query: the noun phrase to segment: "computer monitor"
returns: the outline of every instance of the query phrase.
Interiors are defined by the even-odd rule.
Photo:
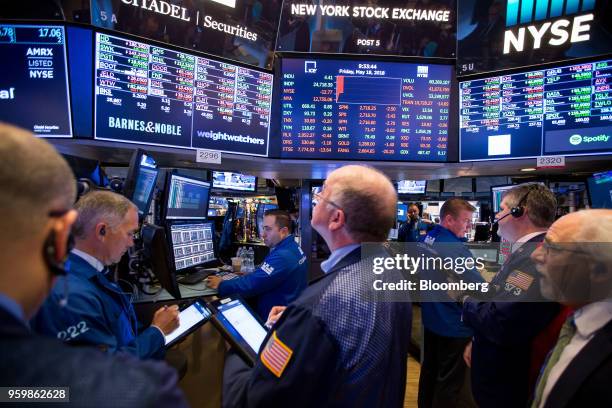
[[[500,205],[502,200],[503,194],[507,191],[517,186],[515,185],[499,185],[495,186],[491,186],[491,199],[493,215],[494,217],[500,210]]]
[[[167,226],[172,259],[176,273],[189,273],[195,270],[195,268],[213,264],[217,262],[214,235],[214,221],[194,221],[190,222],[169,222]]]
[[[207,213],[209,202],[210,182],[195,178],[179,175],[176,173],[172,172],[167,174],[164,195],[163,219],[168,220],[203,220],[207,219]]]
[[[165,229],[155,225],[143,225],[141,232],[145,257],[150,264],[153,273],[160,283],[162,287],[168,291],[175,299],[181,299],[181,294],[175,276],[175,270],[169,249]]]
[[[212,171],[213,183],[213,188],[235,191],[255,192],[257,187],[257,177],[240,173],[221,171]]]
[[[279,208],[276,204],[266,203],[261,203],[257,205],[256,219],[259,237],[262,237],[264,216],[266,211]]]
[[[416,194],[421,195],[426,193],[427,180],[399,180],[397,183],[397,190],[398,194]]]
[[[612,208],[612,171],[605,171],[607,172],[596,173],[587,179],[587,189],[591,208]]]
[[[397,221],[402,222],[407,222],[407,218],[408,206],[407,204],[399,203],[397,205]]]
[[[125,181],[123,191],[125,196],[133,202],[138,208],[139,215],[144,216],[148,214],[159,171],[155,160],[141,149],[137,149],[133,154],[130,162],[130,166]]]

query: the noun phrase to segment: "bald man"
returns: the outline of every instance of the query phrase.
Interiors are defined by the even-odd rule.
[[[612,376],[612,210],[585,210],[566,215],[555,222],[548,231],[541,246],[531,254],[540,275],[541,291],[544,297],[574,308],[575,312],[567,319],[557,342],[541,371],[532,407],[612,407],[612,391],[610,387]]]
[[[306,289],[302,295],[285,309],[264,341],[255,367],[249,369],[236,355],[230,354],[226,360],[224,380],[223,405],[228,407],[245,406],[283,406],[298,407],[333,406],[402,407],[406,380],[406,364],[411,324],[411,308],[409,303],[394,303],[365,301],[360,294],[367,293],[373,276],[371,259],[362,259],[361,252],[364,243],[384,243],[394,223],[397,198],[393,185],[383,174],[369,167],[352,165],[340,168],[329,175],[320,194],[316,194],[311,224],[326,242],[331,251],[330,258],[321,264],[324,276]],[[282,308],[273,308],[270,320],[275,320]]]
[[[177,375],[163,363],[142,362],[129,356],[109,357],[94,349],[72,348],[55,339],[36,336],[30,330],[27,323],[44,301],[58,276],[65,274],[64,261],[69,251],[68,236],[78,214],[72,208],[76,195],[76,181],[67,163],[48,142],[34,137],[31,133],[0,123],[0,206],[2,213],[0,220],[0,357],[0,384],[4,387],[68,387],[69,391],[64,401],[76,406],[107,407],[183,407],[188,405],[177,385]],[[49,395],[62,396],[59,390]],[[70,333],[80,330],[78,325]]]

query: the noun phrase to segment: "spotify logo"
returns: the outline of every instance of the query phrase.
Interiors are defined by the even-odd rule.
[[[582,141],[582,136],[578,134],[574,134],[569,138],[569,142],[573,145],[575,146],[580,144]]]

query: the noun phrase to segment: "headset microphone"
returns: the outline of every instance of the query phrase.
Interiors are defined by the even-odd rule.
[[[500,218],[498,218],[494,219],[493,224],[497,224],[498,223],[505,218],[513,214],[511,213],[507,213],[509,214],[506,214]]]

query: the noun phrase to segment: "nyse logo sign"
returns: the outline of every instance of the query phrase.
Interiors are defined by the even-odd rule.
[[[316,73],[317,71],[316,61],[305,61],[304,69],[305,73]]]
[[[540,49],[544,42],[551,46],[561,46],[568,42],[573,43],[588,41],[590,37],[590,23],[594,18],[592,11],[595,6],[595,0],[582,0],[582,5],[580,0],[507,0],[506,23],[507,28],[504,35],[504,42],[503,53],[508,54],[512,52],[518,53],[530,48],[525,44],[529,39],[533,49]],[[536,23],[544,20],[549,20],[542,23]]]

